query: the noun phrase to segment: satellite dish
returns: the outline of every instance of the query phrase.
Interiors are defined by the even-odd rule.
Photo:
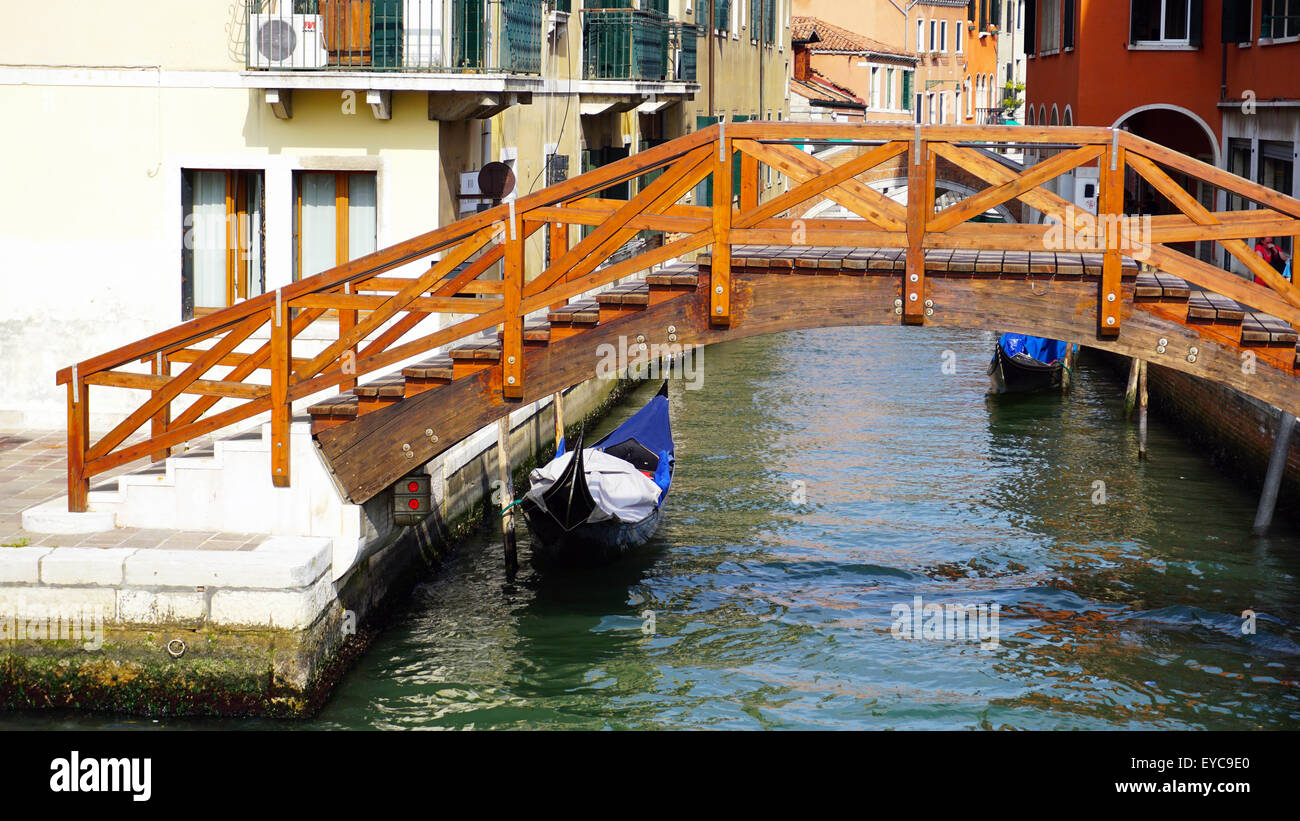
[[[509,165],[503,162],[489,162],[479,172],[478,179],[479,189],[482,195],[497,200],[501,200],[513,192],[515,185],[515,177]]]

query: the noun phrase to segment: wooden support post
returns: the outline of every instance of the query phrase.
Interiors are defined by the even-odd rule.
[[[1265,535],[1271,526],[1281,481],[1284,475],[1290,449],[1290,445],[1297,419],[1293,414],[1279,410],[1279,423],[1258,506],[1253,529],[1256,535]]]
[[[71,379],[68,384],[67,424],[68,432],[67,446],[68,452],[67,486],[68,490],[68,512],[87,512],[88,506],[89,478],[85,470],[85,457],[89,443],[89,415],[87,385],[81,381],[77,366],[73,366]]]
[[[561,222],[553,222],[549,224],[550,240],[550,256],[545,267],[549,268],[554,265],[570,250],[570,224]],[[549,306],[551,310],[556,310],[564,306],[568,300],[566,299]]]
[[[710,322],[715,325],[725,326],[731,323],[730,242],[730,230],[732,211],[732,145],[725,133],[725,122],[720,127],[717,159],[713,172],[713,239],[711,263],[710,292]]]
[[[1103,337],[1114,337],[1120,332],[1122,293],[1121,282],[1122,262],[1120,244],[1123,233],[1119,222],[1124,216],[1124,178],[1125,172],[1124,149],[1113,140],[1100,158],[1098,213],[1098,227],[1104,239],[1102,272],[1098,294],[1098,336]],[[1065,226],[1066,231],[1073,231],[1075,226]]]
[[[292,367],[291,348],[292,337],[288,306],[282,303],[281,292],[277,290],[270,331],[271,409],[271,479],[274,487],[290,487],[290,432],[292,408],[288,390]]]
[[[1138,396],[1138,424],[1139,446],[1139,459],[1145,459],[1147,455],[1147,422],[1148,400],[1147,380],[1148,376],[1148,363],[1144,359],[1140,362]]]
[[[503,274],[504,309],[505,315],[501,358],[503,396],[508,399],[523,399],[523,318],[520,311],[524,274],[524,233],[511,200],[505,239]]]
[[[741,157],[741,183],[739,209],[742,214],[754,210],[758,205],[760,187],[759,183],[760,167],[757,158],[750,153],[742,152]]]
[[[170,422],[170,403],[165,403],[151,419],[151,437],[158,438],[167,432]],[[170,377],[171,363],[167,354],[163,352],[157,352],[151,364],[152,375]],[[164,448],[151,454],[151,461],[155,463],[165,460],[171,455],[171,448]],[[157,396],[156,390],[152,395]]]
[[[924,324],[926,293],[924,237],[926,223],[934,214],[933,199],[935,158],[929,147],[928,142],[921,139],[918,126],[917,135],[909,150],[908,164],[907,249],[902,292],[903,324],[915,325]]]
[[[356,372],[357,349],[355,346],[343,351],[340,355],[341,369],[344,374],[351,374],[351,378],[346,378],[339,382],[339,392],[349,391],[357,386]],[[353,329],[357,322],[358,313],[356,309],[339,309],[338,314],[338,331],[341,338]],[[351,283],[344,283],[344,294],[351,294]]]
[[[555,432],[555,439],[556,449],[558,450],[560,440],[565,436],[565,429],[563,413],[563,391],[558,391],[554,393],[552,402],[554,410]]]
[[[513,505],[514,498],[510,462],[510,419],[508,413],[498,420],[498,477],[500,482],[501,504],[501,524],[503,537],[504,555],[508,579],[512,580],[518,568],[516,538]]]
[[[547,268],[555,264],[569,249],[569,224],[561,222],[550,222],[549,226],[550,238],[550,255],[547,261]]]
[[[1134,414],[1137,402],[1138,378],[1141,367],[1139,358],[1132,358],[1125,395],[1124,414],[1125,421],[1132,421],[1134,418]]]

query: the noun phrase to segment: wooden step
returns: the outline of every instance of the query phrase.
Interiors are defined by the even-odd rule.
[[[458,379],[493,366],[499,363],[501,356],[501,344],[495,340],[481,340],[459,345],[452,349],[448,353],[453,362],[453,378]]]
[[[1192,292],[1186,281],[1173,275],[1161,272],[1140,272],[1135,275],[1134,299],[1138,301],[1180,301],[1187,300]]]
[[[600,319],[600,307],[596,301],[591,299],[574,301],[550,311],[547,318],[550,325],[550,338],[552,343],[575,335],[598,324]]]
[[[523,346],[525,350],[545,347],[550,343],[551,325],[547,320],[527,320],[523,327]],[[497,335],[498,341],[504,342],[504,329],[500,329]]]
[[[402,374],[405,382],[405,396],[409,397],[438,386],[452,381],[454,377],[454,364],[451,356],[441,355],[416,362],[403,368]]]
[[[358,397],[357,410],[358,417],[389,406],[403,399],[405,395],[405,380],[401,374],[391,374],[354,387],[352,392]]]
[[[312,419],[311,429],[313,434],[356,419],[358,415],[358,397],[351,392],[346,392],[316,403],[310,406],[307,410]]]
[[[1241,345],[1254,347],[1267,346],[1283,346],[1294,347],[1299,337],[1293,328],[1283,320],[1268,314],[1257,312],[1247,312],[1243,318],[1241,326]]]
[[[1188,320],[1201,324],[1209,322],[1230,325],[1240,325],[1246,312],[1245,308],[1235,301],[1225,296],[1216,293],[1200,290],[1190,292],[1188,299]]]
[[[599,321],[603,323],[644,310],[649,304],[649,285],[643,280],[619,285],[597,294],[596,298],[599,308]]]
[[[648,287],[650,307],[675,298],[685,293],[694,292],[701,284],[701,274],[695,266],[683,264],[675,264],[647,274],[645,278]]]

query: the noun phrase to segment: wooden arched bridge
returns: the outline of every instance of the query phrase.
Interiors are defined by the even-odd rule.
[[[90,477],[143,457],[164,458],[171,448],[260,414],[270,414],[274,445],[269,470],[276,486],[290,483],[288,435],[293,401],[340,391],[310,407],[318,446],[347,496],[360,503],[521,402],[536,400],[596,375],[601,344],[696,345],[792,329],[838,325],[904,323],[1022,331],[1095,345],[1221,382],[1296,414],[1300,407],[1295,327],[1300,327],[1300,292],[1252,252],[1249,237],[1300,235],[1300,202],[1126,132],[1080,127],[919,127],[757,122],[715,125],[268,293],[65,368],[57,376],[68,389],[69,510],[86,510]],[[88,433],[88,404],[93,387],[140,389],[145,398],[125,420],[93,442]],[[1099,216],[1085,216],[1045,185],[1064,172],[1091,164],[1099,167]],[[1170,214],[1139,222],[1124,212],[1124,169],[1132,169],[1170,202]],[[988,182],[986,189],[938,211],[933,183],[940,159]],[[906,161],[909,197],[905,206],[876,192],[859,177],[896,157]],[[338,312],[338,337],[314,355],[294,356],[295,338],[329,311]],[[1216,242],[1267,285],[1256,284],[1185,253],[1188,243]],[[972,222],[991,208],[1017,199],[1058,224],[996,224]],[[793,220],[783,216],[804,202],[825,196],[855,215],[851,220]],[[1250,206],[1231,210],[1204,206],[1176,178],[1195,180]],[[834,168],[803,148],[819,140],[859,146],[858,155]],[[525,241],[543,229],[550,234],[550,256],[542,270],[525,270]],[[682,204],[688,192],[711,175],[713,192],[729,192],[738,173],[738,197],[715,195],[712,205]],[[610,259],[644,230],[664,237],[662,244],[618,261]],[[764,165],[790,179],[789,189],[760,202]],[[1019,170],[998,158],[997,148],[1029,149],[1042,160]],[[598,192],[634,179],[637,193],[627,201],[602,199]],[[417,275],[394,275],[417,260],[437,258]],[[624,282],[591,298],[583,296],[619,280]],[[249,341],[269,325],[269,341]]]

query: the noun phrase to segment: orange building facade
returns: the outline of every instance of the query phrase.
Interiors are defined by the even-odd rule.
[[[1290,195],[1300,196],[1295,169],[1300,152],[1300,3],[1295,0],[1027,0],[1024,18],[1027,61],[1026,124],[1121,127]],[[1160,213],[1163,206],[1148,187],[1129,176],[1127,206],[1145,213]],[[1223,195],[1200,186],[1190,189],[1208,207],[1227,208]],[[1210,248],[1197,249],[1204,258],[1210,258]],[[1214,261],[1228,264],[1222,254]]]

